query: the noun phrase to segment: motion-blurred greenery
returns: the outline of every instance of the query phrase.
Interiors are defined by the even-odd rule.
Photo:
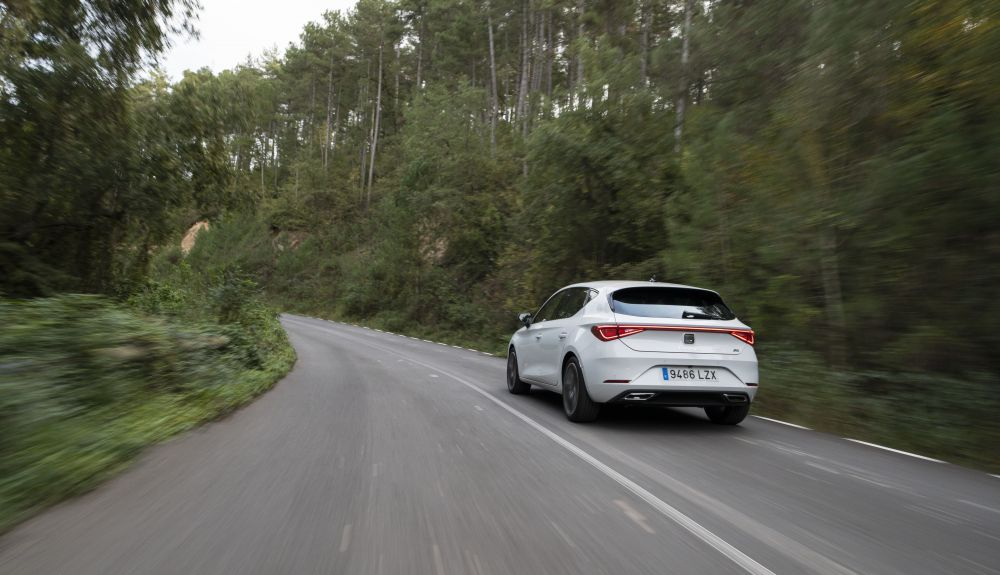
[[[274,312],[263,304],[253,283],[235,269],[228,269],[206,282],[181,285],[150,281],[126,306],[94,295],[68,295],[30,300],[0,300],[0,394],[0,532],[35,509],[88,489],[126,464],[145,447],[239,407],[268,388],[291,367],[295,357]]]

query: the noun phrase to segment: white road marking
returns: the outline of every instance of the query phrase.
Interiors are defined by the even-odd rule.
[[[881,449],[895,453],[933,462],[940,463],[947,463],[943,461],[920,455],[899,450],[851,438],[844,438],[845,440],[875,448]]]
[[[756,415],[752,417],[788,426],[799,429],[806,430],[810,430],[810,428],[796,424],[770,418]]]
[[[977,508],[989,511],[1000,514],[1000,510],[987,506],[970,501],[960,499],[958,501]]]
[[[481,412],[484,411],[482,407],[478,405],[474,405],[474,409]]]
[[[346,551],[350,544],[351,538],[352,524],[346,524],[343,530],[342,535],[339,551],[342,553]]]
[[[435,374],[429,374],[429,377],[434,378],[438,378],[439,376]]]
[[[722,554],[749,573],[756,575],[775,575],[774,573],[706,528],[625,476],[602,462],[581,448],[570,442],[528,416],[465,379],[434,366],[415,360],[410,361],[438,371],[481,395],[593,467],[644,501],[667,518],[673,521],[706,544]],[[391,350],[365,342],[370,346],[396,353]]]
[[[551,440],[578,458],[596,469],[645,502],[668,519],[674,522],[697,538],[729,559],[747,572],[756,575],[775,575],[774,573],[706,528],[625,476],[599,460],[581,448],[567,440],[520,411],[463,378],[433,365],[412,358],[411,362],[437,371],[451,378],[487,399]],[[398,351],[376,345],[366,341],[366,345],[398,355]],[[435,545],[435,555],[441,554]]]
[[[489,356],[493,356],[494,354],[487,352],[480,352],[483,354]]]
[[[635,509],[624,500],[618,499],[614,500],[614,502],[623,512],[626,516],[641,527],[645,531],[650,534],[654,534],[656,533],[648,524],[645,516]]]
[[[996,474],[988,474],[992,477],[1000,479],[1000,475]]]

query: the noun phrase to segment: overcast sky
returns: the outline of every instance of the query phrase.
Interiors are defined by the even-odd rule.
[[[326,10],[345,10],[354,6],[357,0],[201,0],[203,7],[196,25],[201,37],[198,41],[187,38],[174,38],[174,46],[162,57],[161,64],[173,80],[179,80],[185,69],[197,69],[206,66],[217,72],[245,61],[248,54],[258,57],[267,49],[277,46],[281,54],[289,42],[297,41],[303,26],[310,21],[319,21]]]

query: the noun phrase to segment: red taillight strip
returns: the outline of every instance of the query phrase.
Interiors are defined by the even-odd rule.
[[[645,331],[671,331],[694,332],[726,333],[750,345],[755,345],[755,335],[753,330],[747,329],[716,328],[708,327],[694,327],[651,325],[622,325],[596,325],[591,328],[592,333],[600,340],[607,341],[624,337]]]

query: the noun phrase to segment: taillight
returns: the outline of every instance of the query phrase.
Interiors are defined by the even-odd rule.
[[[750,345],[755,345],[755,335],[753,331],[748,329],[736,329],[701,327],[644,325],[596,325],[591,328],[593,334],[602,341],[610,341],[645,331],[673,331],[694,332],[727,333]]]
[[[603,325],[594,325],[591,330],[596,337],[602,341],[610,341],[645,331],[645,327],[633,326]]]

